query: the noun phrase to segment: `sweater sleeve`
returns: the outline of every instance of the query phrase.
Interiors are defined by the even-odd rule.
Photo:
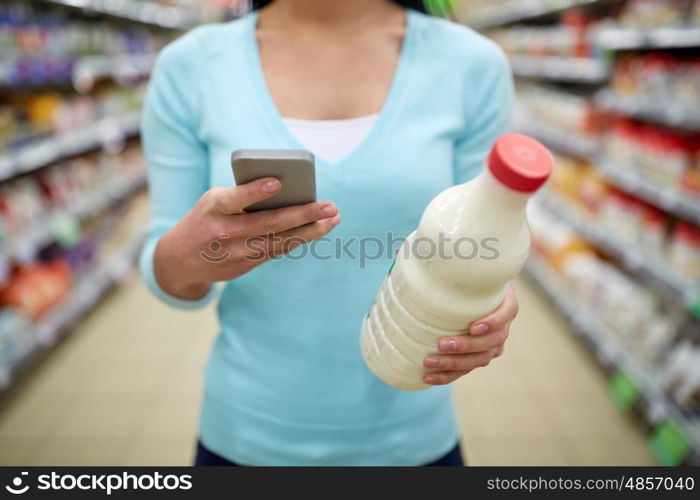
[[[159,286],[154,273],[153,262],[156,246],[161,235],[173,228],[185,214],[190,211],[209,186],[207,147],[197,136],[198,112],[198,94],[194,78],[197,72],[192,66],[199,60],[196,51],[196,32],[184,36],[166,47],[158,56],[147,93],[142,116],[142,144],[147,164],[151,207],[151,217],[147,232],[146,241],[140,257],[140,270],[147,286],[154,295],[167,304],[182,309],[194,309],[202,307],[212,300],[216,293],[214,285],[207,295],[198,300],[185,300],[170,295]]]
[[[465,183],[480,173],[488,153],[498,137],[511,129],[515,102],[512,72],[506,56],[496,45],[490,42],[474,57],[480,59],[470,69],[468,77],[465,116],[465,134],[456,142],[455,153],[455,183]]]

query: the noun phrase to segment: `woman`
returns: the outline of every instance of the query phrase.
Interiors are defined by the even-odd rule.
[[[500,355],[518,305],[512,292],[495,312],[465,328],[473,335],[440,339],[441,354],[425,358],[425,382],[437,386],[421,392],[398,391],[382,383],[364,366],[359,349],[360,325],[393,259],[393,250],[377,258],[358,261],[359,238],[405,238],[416,226],[424,207],[440,191],[476,176],[494,140],[509,128],[513,85],[505,56],[493,43],[468,29],[385,0],[276,0],[260,10],[230,23],[201,27],[175,41],[160,54],[152,80],[143,117],[143,141],[149,167],[153,212],[148,239],[141,258],[142,271],[151,290],[169,304],[186,309],[199,308],[215,297],[214,282],[226,282],[217,304],[221,328],[206,367],[197,464],[290,465],[461,465],[457,428],[447,384]],[[244,207],[275,194],[281,185],[273,178],[233,187],[229,156],[237,148],[295,149],[308,147],[317,155],[317,191],[322,202],[248,214]],[[294,247],[283,241],[314,240],[333,232],[317,252],[273,259]],[[248,258],[247,238],[267,236],[270,250],[264,261]]]

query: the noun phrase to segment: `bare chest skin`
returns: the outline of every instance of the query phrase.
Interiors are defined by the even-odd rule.
[[[365,30],[361,33],[344,36],[340,35],[303,35],[294,36],[278,31],[259,29],[257,33],[261,60],[268,90],[281,115],[285,117],[314,120],[346,119],[379,113],[391,87],[399,59],[405,29],[400,27],[378,27]]]

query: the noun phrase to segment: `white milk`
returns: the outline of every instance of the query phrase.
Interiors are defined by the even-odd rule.
[[[495,309],[504,298],[507,283],[519,273],[529,253],[530,236],[525,209],[528,199],[548,177],[552,167],[552,156],[540,143],[520,134],[506,134],[496,142],[483,173],[470,182],[449,188],[433,199],[424,212],[417,230],[412,233],[398,252],[395,261],[363,323],[361,338],[362,355],[367,365],[377,377],[393,387],[406,390],[419,390],[431,387],[422,381],[424,373],[423,360],[426,355],[437,353],[437,340],[444,336],[465,334],[470,323]]]

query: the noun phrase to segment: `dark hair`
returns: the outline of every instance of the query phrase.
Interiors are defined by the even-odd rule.
[[[409,8],[425,13],[427,12],[423,0],[393,0],[398,4],[406,8]],[[257,9],[262,8],[270,4],[273,0],[252,0],[252,5],[253,9]]]

